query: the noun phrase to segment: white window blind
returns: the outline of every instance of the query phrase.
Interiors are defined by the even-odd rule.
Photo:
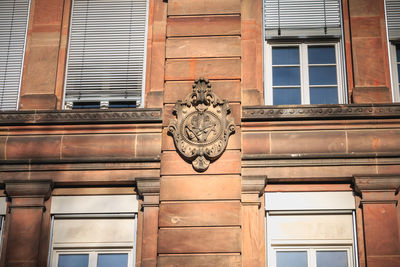
[[[146,0],[73,0],[70,35],[65,92],[65,101],[113,101],[134,100],[139,102],[141,98],[143,78],[143,71],[145,48],[146,16]]]
[[[282,36],[324,36],[329,35],[340,36],[341,32],[340,29],[341,25],[340,8],[339,0],[264,0],[264,19],[266,35],[267,38]]]
[[[18,98],[24,54],[25,40],[28,17],[29,9],[29,0],[0,0],[0,109],[7,110],[15,110],[17,107]]]
[[[400,39],[400,1],[398,0],[386,0],[387,21],[388,31],[390,40],[396,40]]]

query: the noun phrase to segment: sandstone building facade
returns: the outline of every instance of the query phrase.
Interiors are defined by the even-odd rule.
[[[161,266],[207,266],[282,267],[286,266],[351,267],[400,267],[400,208],[398,204],[400,183],[400,2],[393,0],[65,0],[0,0],[0,172],[1,266]]]

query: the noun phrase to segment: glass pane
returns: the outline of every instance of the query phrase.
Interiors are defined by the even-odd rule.
[[[398,81],[400,81],[400,64],[397,64],[397,69],[398,77]]]
[[[308,49],[308,58],[309,64],[335,64],[336,62],[335,54],[335,50],[334,46],[309,46]]]
[[[348,263],[347,252],[345,251],[317,251],[317,267],[346,267],[348,266],[347,261]]]
[[[273,47],[272,50],[272,64],[275,65],[286,65],[299,64],[299,48],[297,47]]]
[[[313,87],[311,88],[310,89],[310,104],[337,104],[338,102],[338,96],[337,87]]]
[[[60,254],[58,260],[58,267],[88,267],[89,255],[87,254]]]
[[[337,83],[336,70],[336,66],[310,66],[309,69],[309,81],[310,85],[336,85]]]
[[[99,254],[98,256],[98,260],[97,267],[127,267],[128,263],[128,254]]]
[[[400,62],[400,45],[396,45],[396,54],[397,62]]]
[[[273,70],[273,84],[274,86],[279,85],[300,85],[300,68],[298,67],[274,67]]]
[[[277,255],[277,267],[307,267],[307,252],[297,251],[284,251],[286,252],[281,251],[276,253],[276,257]]]
[[[273,104],[276,105],[288,105],[301,104],[301,93],[300,88],[274,88],[273,93]]]

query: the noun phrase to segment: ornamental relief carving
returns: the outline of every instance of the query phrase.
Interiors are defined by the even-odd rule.
[[[168,131],[173,137],[175,145],[180,154],[186,161],[191,162],[194,169],[199,172],[205,171],[209,166],[210,162],[216,160],[224,151],[227,145],[229,137],[235,130],[235,125],[232,118],[229,117],[230,109],[228,102],[226,100],[222,100],[212,91],[210,82],[206,79],[200,78],[193,83],[193,91],[188,95],[184,101],[178,100],[176,104],[173,112],[177,119],[172,119],[169,125]]]

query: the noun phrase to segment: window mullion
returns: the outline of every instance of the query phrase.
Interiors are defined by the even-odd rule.
[[[309,261],[308,266],[311,267],[317,267],[316,258],[316,249],[309,249],[308,251],[309,257]]]
[[[300,49],[301,77],[301,86],[302,104],[310,104],[310,98],[309,81],[308,60],[308,53],[307,49],[308,45],[304,43],[300,44]]]
[[[335,44],[335,54],[337,78],[337,89],[338,99],[338,103],[341,104],[345,103],[345,95],[344,89],[345,87],[343,77],[343,67],[344,62],[341,62],[341,57],[340,42]]]
[[[267,43],[266,46],[266,53],[265,57],[267,69],[266,82],[265,80],[266,92],[265,99],[266,97],[266,103],[269,105],[273,105],[273,88],[272,73],[273,69],[272,64],[272,47],[271,45]]]
[[[89,266],[87,267],[97,267],[97,254],[99,254],[93,251],[92,250],[89,254]]]

